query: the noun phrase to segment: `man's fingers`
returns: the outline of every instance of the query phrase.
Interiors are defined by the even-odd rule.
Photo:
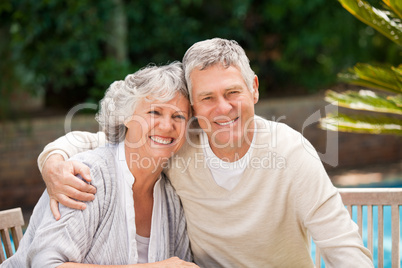
[[[78,182],[73,183],[71,182],[73,179],[82,182],[81,180],[75,177],[71,178],[68,185],[64,185],[63,192],[56,193],[57,197],[53,197],[57,200],[63,204],[60,199],[60,196],[71,198],[81,202],[93,201],[95,197],[95,195],[91,193],[84,192],[83,193],[81,185],[79,188],[81,188],[81,189],[77,189]]]
[[[67,188],[66,189],[66,195],[71,198],[76,199],[76,200],[85,202],[92,201],[95,199],[95,195],[91,193],[87,193],[79,189],[77,189],[74,187],[69,187]]]
[[[67,185],[74,188],[79,191],[83,192],[83,194],[87,193],[92,195],[96,193],[96,189],[94,186],[87,183],[78,178],[72,174],[67,174],[66,177],[65,181],[66,185]],[[90,201],[88,200],[81,200],[84,201]],[[80,201],[80,198],[76,198],[79,199]],[[69,197],[74,197],[72,196],[71,196]]]
[[[58,203],[55,199],[50,199],[50,208],[53,215],[56,221],[58,221],[60,218],[60,214],[59,210]]]
[[[59,196],[59,202],[63,205],[70,208],[75,209],[84,210],[86,208],[86,204],[82,202],[76,201],[64,195],[60,195],[62,196]]]
[[[80,174],[83,179],[88,182],[89,182],[93,181],[90,175],[90,171],[89,167],[82,163],[77,161],[71,161],[72,168],[73,170],[73,174],[71,175],[75,175]],[[69,185],[73,187],[82,192],[95,194],[97,189],[93,186],[78,179],[70,180],[72,179],[68,178]],[[69,176],[70,174],[66,175]]]
[[[85,179],[88,182],[92,181],[92,179],[90,175],[90,171],[89,167],[82,163],[77,161],[71,161],[72,167],[73,167],[73,171],[74,175],[80,174],[84,180]]]

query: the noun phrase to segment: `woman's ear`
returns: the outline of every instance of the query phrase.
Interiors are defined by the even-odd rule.
[[[128,117],[128,118],[124,120],[124,125],[127,127],[125,128],[129,128],[129,125],[132,121],[132,116]]]

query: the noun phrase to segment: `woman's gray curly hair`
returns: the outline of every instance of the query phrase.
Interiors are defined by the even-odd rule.
[[[110,85],[106,92],[104,97],[100,102],[100,109],[96,117],[96,119],[102,128],[106,135],[108,142],[114,144],[118,143],[124,140],[126,132],[125,120],[132,116],[139,101],[143,99],[155,100],[163,102],[167,102],[171,100],[179,93],[188,98],[188,92],[185,84],[183,68],[180,62],[176,61],[168,65],[160,66],[150,65],[132,74],[127,75],[125,80],[116,81]]]
[[[236,41],[218,38],[214,38],[198,42],[193,45],[188,49],[183,58],[183,66],[188,89],[189,91],[190,102],[192,103],[192,85],[190,75],[193,69],[198,68],[200,71],[216,64],[220,64],[225,68],[232,66],[239,68],[243,78],[250,92],[253,92],[253,82],[255,74],[253,70],[251,69],[248,58],[244,50]]]

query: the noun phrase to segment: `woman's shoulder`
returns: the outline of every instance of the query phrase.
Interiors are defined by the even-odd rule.
[[[73,160],[81,162],[85,164],[91,168],[94,166],[105,166],[113,165],[114,167],[114,160],[115,156],[116,148],[115,146],[106,146],[104,147],[99,147],[93,150],[89,150],[78,154],[73,156],[68,160]]]
[[[90,168],[90,171],[92,180],[91,184],[100,189],[103,188],[107,191],[113,191],[116,187],[112,186],[115,185],[117,180],[113,179],[116,173],[115,154],[116,150],[115,147],[110,146],[108,147],[104,147],[98,148],[91,150],[78,154],[68,160],[74,161],[78,161],[84,164]]]

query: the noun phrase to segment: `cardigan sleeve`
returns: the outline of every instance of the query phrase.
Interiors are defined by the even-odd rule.
[[[37,206],[45,208],[36,212],[35,218],[42,217],[28,249],[26,262],[28,267],[55,267],[66,262],[73,262],[82,263],[87,253],[91,249],[92,242],[101,218],[103,200],[105,200],[103,183],[101,182],[96,185],[98,189],[97,194],[92,202],[87,202],[87,209],[83,210],[77,210],[68,208],[60,205],[60,212],[63,215],[59,221],[54,220],[51,212],[48,207],[49,197],[45,191]],[[93,166],[91,173],[95,179],[99,176],[99,169]]]
[[[171,226],[169,237],[170,235],[170,241],[174,241],[171,244],[172,249],[171,250],[172,253],[171,256],[176,256],[183,260],[188,262],[192,262],[193,258],[190,246],[190,243],[187,231],[186,221],[183,208],[180,199],[172,185],[167,177],[164,177],[164,186],[166,194],[167,202],[166,207],[168,214],[169,219],[169,223]]]
[[[65,160],[69,158],[78,153],[97,148],[106,145],[106,137],[104,132],[93,133],[87,132],[74,131],[68,133],[45,146],[44,150],[42,151],[37,160],[39,169],[41,172],[45,162],[51,155],[57,153],[62,155]]]
[[[176,235],[175,246],[175,256],[177,256],[181,259],[190,262],[194,261],[193,260],[193,258],[190,246],[189,238],[187,232],[186,226],[186,222],[183,208],[182,207],[180,203],[180,211],[178,217],[178,222]]]

